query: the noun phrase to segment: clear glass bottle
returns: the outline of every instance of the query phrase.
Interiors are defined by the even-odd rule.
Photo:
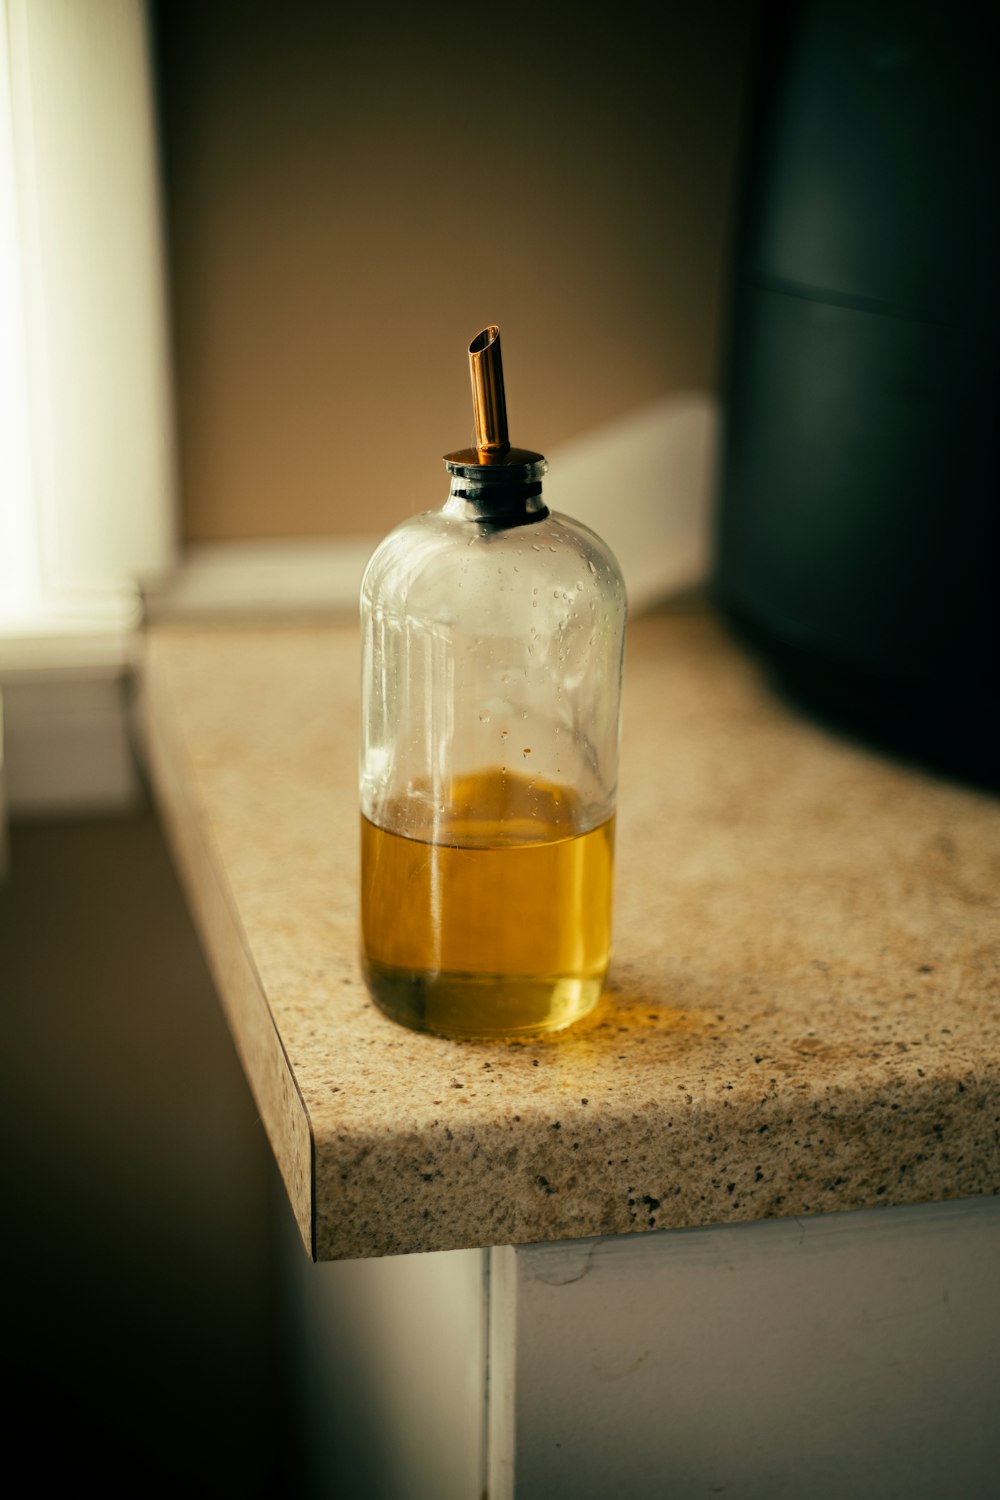
[[[498,329],[490,327],[470,345],[477,447],[446,456],[452,489],[443,509],[412,517],[393,531],[372,554],[362,584],[363,679],[360,778],[362,825],[362,957],[367,984],[379,1008],[409,1027],[468,1039],[528,1036],[562,1029],[590,1011],[599,998],[610,956],[615,808],[626,598],[622,575],[608,547],[590,529],[547,509],[541,496],[544,457],[508,445]]]

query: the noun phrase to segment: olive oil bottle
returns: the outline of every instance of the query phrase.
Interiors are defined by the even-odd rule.
[[[610,956],[615,808],[626,598],[621,572],[606,545],[590,529],[546,509],[542,496],[543,456],[509,446],[498,328],[489,326],[469,346],[477,446],[445,456],[452,486],[444,508],[405,521],[374,551],[362,584],[361,890],[363,966],[372,997],[389,1016],[413,1028],[465,1039],[521,1037],[559,1030],[590,1012],[600,995]]]

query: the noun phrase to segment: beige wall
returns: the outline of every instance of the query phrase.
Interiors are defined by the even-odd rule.
[[[748,1],[564,6],[513,3],[486,13],[465,5],[348,7],[319,3],[214,5],[171,0],[158,10],[158,47],[173,305],[184,533],[188,540],[374,532],[444,498],[443,454],[472,436],[465,346],[487,321],[502,327],[512,441],[546,450],[672,390],[713,388],[716,379],[721,303],[745,70],[755,6]]]

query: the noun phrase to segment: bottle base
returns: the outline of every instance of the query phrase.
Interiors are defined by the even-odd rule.
[[[397,969],[362,958],[364,977],[373,1000],[387,1016],[408,1028],[462,1041],[520,1039],[561,1031],[591,1013],[600,997],[605,976],[538,976],[453,973]]]

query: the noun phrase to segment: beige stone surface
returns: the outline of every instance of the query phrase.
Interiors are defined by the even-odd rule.
[[[368,1000],[357,963],[358,875],[357,755],[358,635],[352,624],[313,621],[219,626],[157,626],[149,631],[144,672],[144,722],[155,786],[228,1017],[307,1244],[319,1260],[599,1235],[962,1197],[1000,1192],[1000,807],[994,798],[896,763],[812,724],[775,693],[757,665],[708,611],[694,607],[644,617],[629,630],[619,812],[615,962],[599,1009],[576,1029],[540,1043],[468,1044],[411,1033],[383,1017]]]

